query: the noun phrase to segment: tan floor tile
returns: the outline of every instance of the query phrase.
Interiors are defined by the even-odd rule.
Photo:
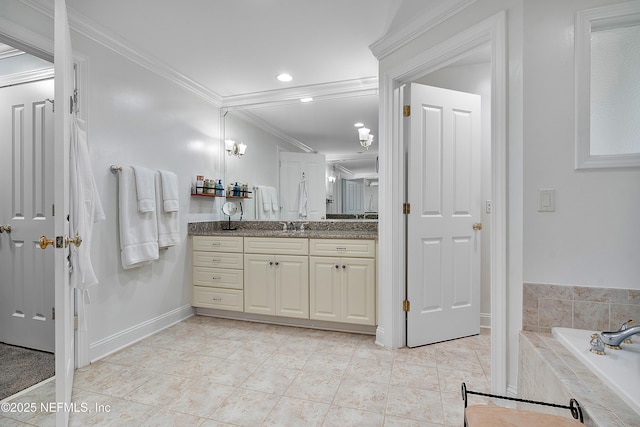
[[[311,372],[301,371],[285,393],[286,396],[326,403],[331,403],[333,400],[341,381],[339,377],[329,374],[317,372]]]
[[[247,427],[252,427],[260,425],[266,418],[281,397],[281,396],[244,389],[239,389],[234,393],[209,417],[213,419],[229,423]]]
[[[298,370],[284,368],[282,367],[263,365],[254,371],[245,381],[241,386],[243,388],[261,392],[281,395],[285,393],[289,386],[297,376],[299,372]]]
[[[425,389],[429,390],[438,391],[440,390],[438,371],[436,367],[398,363],[394,363],[390,381],[391,385]]]
[[[334,401],[334,405],[342,407],[347,407],[380,414],[384,414],[387,401],[388,385],[350,379],[344,379],[341,383],[336,394]]]
[[[389,384],[392,370],[392,363],[386,360],[381,360],[360,358],[353,356],[348,367],[343,376],[354,379],[365,379],[366,381],[384,384]]]
[[[387,414],[417,420],[421,420],[436,423],[444,423],[444,418],[440,396],[439,392],[428,390],[407,388],[405,387],[390,386],[387,407]]]
[[[384,420],[384,416],[380,414],[368,412],[351,408],[337,407],[333,406],[329,411],[323,424],[324,427],[360,427],[365,426],[370,427],[383,426]]]
[[[154,406],[166,406],[174,402],[187,388],[191,380],[181,377],[169,375],[158,375],[143,384],[139,387],[125,396],[127,400]]]
[[[329,405],[323,403],[315,402],[287,397],[282,397],[273,409],[263,424],[263,426],[289,426],[304,427],[321,426],[329,409]]]
[[[168,404],[167,408],[175,411],[200,417],[207,417],[213,413],[236,389],[233,387],[197,380],[192,380],[187,383],[181,394],[177,396],[175,400]]]

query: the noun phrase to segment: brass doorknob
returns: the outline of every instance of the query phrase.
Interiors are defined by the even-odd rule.
[[[473,230],[480,231],[478,230],[482,230],[482,223],[474,223],[473,226]]]
[[[0,226],[0,233],[4,232],[11,233],[12,227],[9,225],[5,225],[7,226]]]
[[[52,240],[47,239],[45,236],[41,236],[40,240],[39,241],[39,245],[42,250],[46,249],[48,245],[52,245],[53,246],[55,242]]]
[[[73,244],[77,247],[79,247],[81,245],[82,241],[81,237],[78,235],[72,238],[66,237],[65,238],[65,247],[67,247],[71,244]]]

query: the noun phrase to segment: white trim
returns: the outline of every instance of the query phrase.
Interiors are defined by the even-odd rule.
[[[624,167],[640,167],[640,154],[602,155],[590,155],[590,102],[591,80],[591,35],[592,29],[606,29],[626,26],[632,24],[637,25],[640,21],[640,2],[635,1],[626,3],[578,11],[575,18],[575,43],[574,48],[575,62],[574,66],[575,86],[574,96],[575,108],[575,126],[574,130],[575,146],[575,169],[582,169]]]
[[[491,314],[489,313],[480,313],[480,327],[483,328],[491,328]]]
[[[462,10],[476,2],[478,0],[450,0],[434,8],[429,9],[428,13],[422,15],[405,25],[399,30],[391,34],[386,35],[382,38],[370,45],[370,49],[376,58],[380,60],[445,21]]]
[[[48,67],[41,69],[33,70],[1,76],[0,77],[0,87],[2,87],[19,84],[47,79],[54,78],[54,67]]]
[[[53,40],[42,36],[26,28],[0,16],[0,41],[7,43],[14,47],[33,55],[49,61],[53,63],[53,59],[54,45]]]
[[[342,154],[330,154],[326,155],[326,160],[328,163],[339,162],[351,161],[368,160],[374,160],[378,157],[378,153],[374,152],[362,152],[364,153]]]
[[[380,134],[386,143],[380,144],[380,214],[379,233],[380,245],[379,286],[378,290],[379,300],[387,302],[379,307],[379,328],[376,342],[387,347],[395,348],[404,344],[406,333],[401,301],[404,295],[404,257],[400,255],[405,248],[404,219],[401,213],[402,196],[405,192],[404,178],[405,162],[402,139],[402,123],[399,119],[401,110],[399,89],[401,85],[450,64],[470,51],[488,42],[491,46],[492,112],[492,196],[494,203],[494,213],[491,217],[491,300],[492,356],[491,360],[492,388],[493,393],[505,393],[507,381],[507,190],[507,80],[506,13],[503,11],[481,22],[415,57],[384,73],[381,78],[380,89]]]
[[[190,305],[186,305],[131,327],[91,344],[89,351],[89,357],[92,363],[109,355],[117,351],[184,320],[194,315],[194,310]]]
[[[301,86],[291,88],[228,96],[223,98],[221,107],[231,111],[239,109],[244,109],[268,107],[295,104],[299,104],[302,97],[313,97],[315,102],[326,100],[339,99],[363,96],[378,95],[378,80],[376,76],[356,79]]]

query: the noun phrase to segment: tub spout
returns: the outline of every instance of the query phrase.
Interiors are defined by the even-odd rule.
[[[604,332],[600,334],[604,343],[610,348],[615,349],[621,349],[620,344],[625,340],[636,334],[640,334],[640,325],[625,328],[618,331]]]

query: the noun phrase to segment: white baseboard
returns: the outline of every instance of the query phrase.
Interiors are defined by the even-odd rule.
[[[123,348],[128,346],[194,315],[194,310],[190,305],[186,305],[166,313],[112,335],[96,342],[90,344],[89,357],[92,363],[105,357]]]
[[[491,328],[491,314],[487,313],[480,313],[480,327],[483,328]]]
[[[508,385],[507,388],[507,396],[512,397],[517,397],[518,395],[517,391],[517,387],[512,385]]]

